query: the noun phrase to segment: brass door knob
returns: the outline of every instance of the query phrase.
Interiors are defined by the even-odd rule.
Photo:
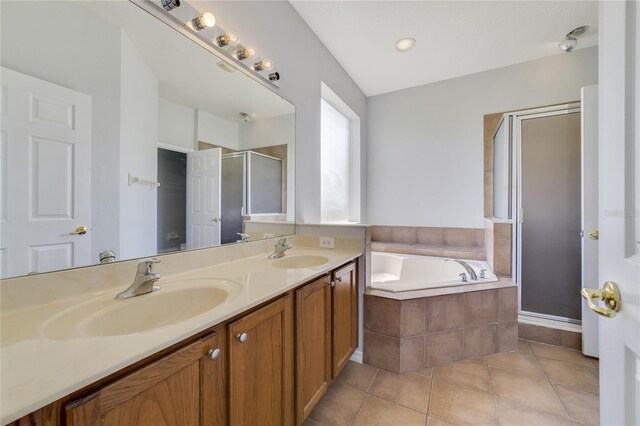
[[[609,318],[615,317],[620,308],[621,298],[617,284],[611,281],[607,281],[601,290],[599,289],[594,289],[584,288],[581,290],[581,294],[587,301],[590,308],[599,315]],[[599,306],[594,303],[594,299],[596,299],[604,301],[606,307]]]
[[[599,240],[599,232],[598,230],[594,230],[588,233],[589,237],[593,240]]]
[[[88,228],[85,226],[80,226],[76,228],[75,231],[68,233],[71,235],[84,235],[88,232]]]

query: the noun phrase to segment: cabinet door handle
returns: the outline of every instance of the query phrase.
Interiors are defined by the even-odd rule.
[[[208,352],[209,357],[213,360],[215,360],[219,358],[221,354],[221,350],[218,348],[214,349],[210,349]]]
[[[238,332],[237,337],[238,342],[243,343],[244,343],[247,341],[248,337],[247,333],[239,333]]]

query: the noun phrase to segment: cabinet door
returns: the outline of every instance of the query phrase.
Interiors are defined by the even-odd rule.
[[[273,302],[258,310],[230,324],[228,330],[229,354],[229,419],[231,425],[293,425],[293,314],[292,297],[287,296]]]
[[[331,297],[330,276],[325,276],[295,291],[296,309],[296,413],[297,424],[302,424],[326,391],[331,381]]]
[[[358,341],[358,286],[356,274],[355,261],[334,272],[332,303],[333,319],[332,371],[332,377],[336,378],[351,356],[357,347]]]
[[[142,368],[88,396],[66,406],[67,425],[144,425],[164,425],[171,426],[215,424],[219,421],[225,422],[224,359],[222,348],[218,346],[224,339],[216,332],[147,366]],[[221,349],[221,355],[215,359],[210,356],[209,350]],[[202,387],[204,380],[218,380]]]

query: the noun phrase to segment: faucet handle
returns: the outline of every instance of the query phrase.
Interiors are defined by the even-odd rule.
[[[138,264],[137,269],[138,274],[143,274],[148,275],[153,273],[153,264],[162,262],[161,261],[161,260],[154,258],[149,258],[141,260]]]
[[[460,273],[459,275],[462,281],[463,282],[467,282],[467,274],[463,272],[464,273]]]
[[[485,278],[485,276],[486,268],[485,270],[484,268],[480,270],[480,278]]]

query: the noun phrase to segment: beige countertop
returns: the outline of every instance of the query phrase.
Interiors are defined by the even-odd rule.
[[[97,291],[95,284],[88,293],[75,294],[71,291],[60,291],[66,297],[51,297],[45,302],[42,294],[33,296],[40,301],[32,305],[25,304],[28,294],[10,298],[3,302],[0,315],[2,330],[0,338],[1,385],[0,408],[2,425],[15,420],[161,350],[288,291],[361,255],[363,250],[349,249],[335,250],[301,247],[287,251],[287,256],[298,254],[313,254],[327,257],[329,262],[316,267],[300,269],[279,269],[272,266],[267,258],[267,252],[202,268],[163,276],[158,283],[162,290],[140,297],[153,298],[213,278],[223,281],[229,295],[222,304],[186,320],[131,334],[101,337],[83,334],[78,324],[67,324],[59,319],[68,311],[84,304],[99,303],[135,303],[135,299],[114,302],[113,297],[131,283],[123,282],[117,286],[113,284]],[[37,291],[36,286],[25,284],[24,292]],[[10,305],[14,299],[20,301],[16,307]],[[87,275],[99,269],[85,269]],[[68,285],[78,287],[77,281]],[[135,272],[131,269],[131,279]]]

